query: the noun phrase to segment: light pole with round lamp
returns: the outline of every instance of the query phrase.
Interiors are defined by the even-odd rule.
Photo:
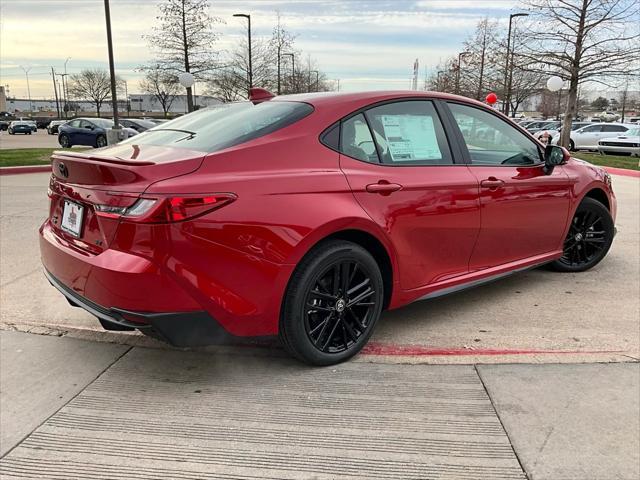
[[[195,79],[194,75],[189,72],[183,72],[178,76],[178,80],[181,86],[188,90],[195,84]],[[193,111],[193,107],[192,100],[190,94],[187,97],[187,112],[189,113]]]
[[[505,65],[504,84],[505,89],[504,96],[504,102],[503,113],[508,116],[509,114],[511,95],[511,85],[510,60],[511,40],[512,28],[512,24],[513,18],[519,17],[530,16],[526,13],[516,13],[509,16],[509,24],[507,42],[507,47]]]
[[[564,82],[562,78],[558,76],[551,76],[547,81],[546,85],[548,90],[552,92],[558,92],[558,106],[556,120],[560,120],[561,98],[561,92]]]
[[[248,63],[248,80],[249,86],[248,91],[253,87],[252,62],[252,52],[251,29],[251,16],[247,14],[238,14],[240,13],[232,15],[235,17],[242,17],[247,19],[248,25],[248,56],[249,54]]]

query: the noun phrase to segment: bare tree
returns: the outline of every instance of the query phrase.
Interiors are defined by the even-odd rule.
[[[283,53],[290,53],[293,49],[293,45],[295,41],[295,36],[285,29],[281,22],[280,12],[277,13],[277,23],[273,31],[272,36],[269,42],[271,51],[273,52],[276,66],[276,91],[278,95],[281,94],[282,88],[282,73]]]
[[[172,105],[181,88],[177,81],[177,79],[174,75],[168,74],[158,65],[154,65],[145,69],[145,77],[141,80],[140,85],[142,91],[153,96],[161,105],[165,119]]]
[[[111,98],[111,87],[109,74],[106,70],[96,69],[86,69],[77,74],[71,75],[68,84],[68,92],[78,100],[86,100],[92,103],[96,108],[97,116],[100,117],[101,107],[106,100]],[[122,80],[116,79],[117,83],[121,84]]]
[[[221,19],[212,16],[208,13],[210,6],[208,0],[163,0],[159,7],[160,13],[157,18],[160,24],[153,29],[153,33],[145,37],[157,57],[156,62],[159,68],[165,72],[177,75],[183,72],[190,72],[198,79],[206,79],[217,66],[217,53],[214,48],[219,35],[211,29],[215,24],[222,23]],[[193,99],[192,88],[187,88],[187,101],[189,111],[193,110]]]
[[[531,11],[531,22],[527,31],[526,51],[522,54],[528,58],[528,69],[548,74],[556,74],[569,83],[567,102],[560,141],[561,145],[568,146],[572,119],[576,116],[578,87],[585,82],[595,82],[608,85],[617,77],[640,71],[638,60],[640,53],[638,26],[640,22],[638,17],[640,6],[635,0],[524,0]]]
[[[494,85],[497,77],[497,72],[495,66],[500,64],[496,56],[500,49],[498,47],[498,24],[486,18],[478,22],[475,33],[464,42],[464,51],[468,52],[464,59],[462,69],[461,92],[478,100],[482,99],[487,85]]]

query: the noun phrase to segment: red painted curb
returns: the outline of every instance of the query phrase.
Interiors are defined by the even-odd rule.
[[[44,165],[40,166],[26,166],[4,167],[0,167],[0,175],[8,175],[23,174],[34,173],[51,172],[51,165]]]
[[[631,177],[640,178],[640,171],[626,169],[611,167],[604,167],[607,172],[611,174]]]
[[[476,356],[515,355],[538,354],[590,354],[613,353],[621,353],[621,351],[608,351],[560,350],[494,349],[441,348],[431,348],[418,345],[407,345],[385,344],[372,342],[368,344],[362,349],[361,354],[367,355],[396,356]]]

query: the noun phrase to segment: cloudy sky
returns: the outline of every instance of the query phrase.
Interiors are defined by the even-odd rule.
[[[515,0],[243,0],[211,0],[211,13],[226,22],[217,27],[221,37],[217,47],[221,50],[230,48],[246,34],[246,22],[232,17],[232,13],[251,13],[254,36],[269,36],[275,24],[277,10],[285,27],[297,36],[297,48],[312,55],[318,65],[331,78],[340,80],[341,90],[359,90],[409,88],[413,62],[419,57],[421,81],[427,68],[430,72],[440,59],[459,51],[463,41],[473,30],[478,20],[486,16],[504,20],[518,6]],[[107,67],[106,35],[102,0],[0,0],[0,49],[1,85],[9,85],[10,96],[27,97],[25,75],[20,66],[30,67],[29,77],[32,98],[52,97],[51,67],[63,73],[65,58],[70,57],[66,70],[72,74],[84,68]],[[158,0],[111,0],[111,10],[116,72],[128,82],[130,91],[136,91],[140,75],[134,70],[150,59],[150,51],[142,35],[150,31],[156,21]]]

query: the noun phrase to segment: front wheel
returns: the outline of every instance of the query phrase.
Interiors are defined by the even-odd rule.
[[[59,138],[59,144],[64,148],[70,148],[71,146],[71,144],[69,138],[66,134],[62,134]]]
[[[563,247],[564,254],[561,258],[551,263],[551,267],[557,271],[570,272],[581,272],[589,269],[596,265],[605,257],[611,246],[615,232],[613,220],[607,208],[601,203],[594,199],[588,197],[583,199],[575,213]]]
[[[375,260],[368,251],[354,243],[336,240],[322,243],[306,256],[295,270],[286,293],[280,325],[280,338],[287,351],[295,357],[311,365],[330,365],[344,361],[359,352],[368,340],[381,313],[384,298],[381,272]]]

